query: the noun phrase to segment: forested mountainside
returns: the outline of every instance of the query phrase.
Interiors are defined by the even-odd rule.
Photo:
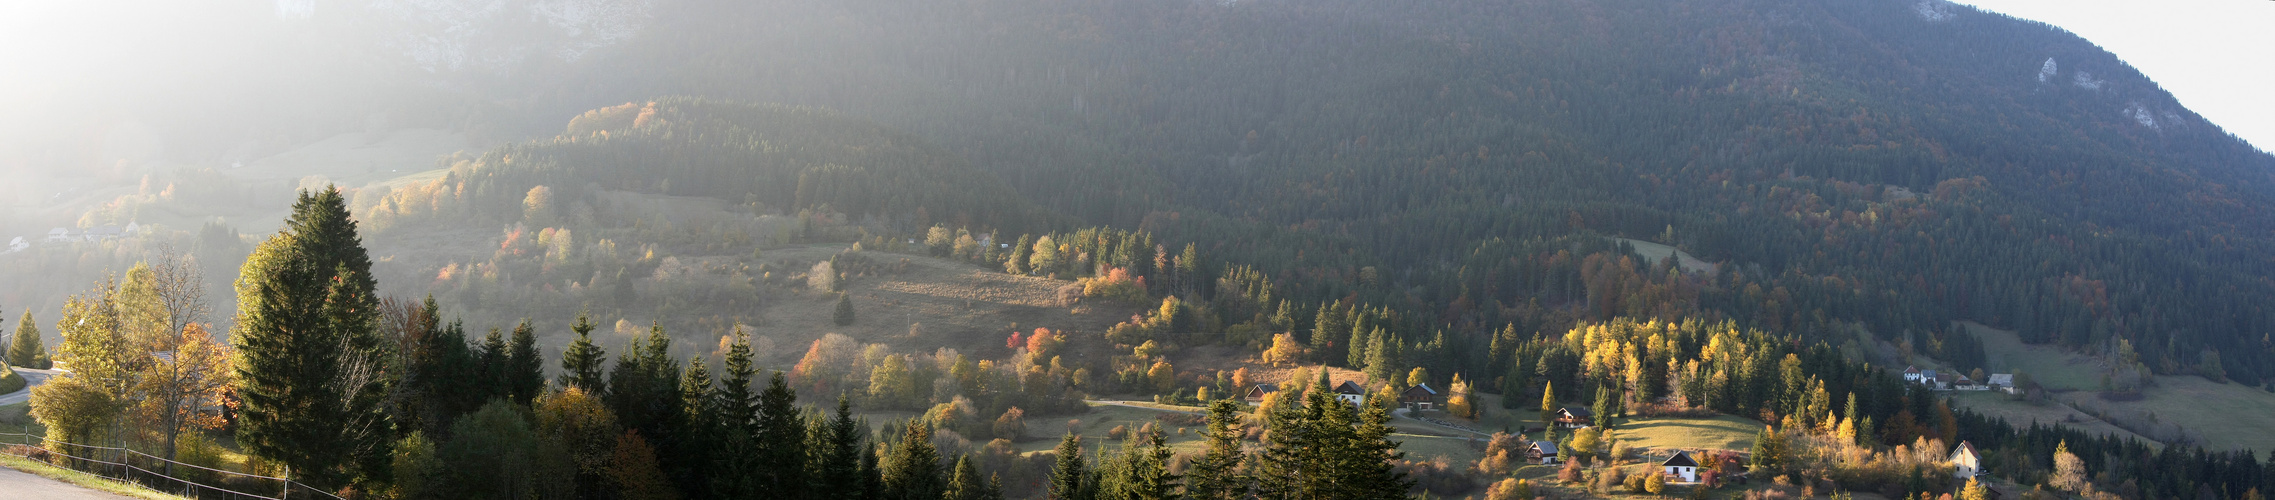
[[[1306,300],[1344,298],[1416,309],[1428,324],[1478,332],[1512,320],[1559,324],[1570,317],[1662,310],[1822,334],[1858,322],[1890,341],[1966,319],[2019,331],[2026,339],[2112,353],[2124,338],[2145,370],[2184,374],[2214,364],[2249,384],[2275,372],[2265,335],[2275,318],[2259,298],[2275,291],[2268,239],[2271,159],[2185,109],[2148,79],[2090,43],[2050,27],[1934,1],[1448,2],[1414,5],[1357,2],[857,1],[663,5],[647,33],[550,85],[626,100],[672,94],[824,106],[924,135],[998,177],[1025,197],[1089,223],[1141,229],[1258,267]],[[1670,243],[1722,266],[1720,272],[1677,279],[1642,268],[1635,282],[1550,283],[1559,265],[1578,271],[1586,254],[1559,259],[1560,238],[1587,233]],[[1628,299],[1600,290],[1644,282],[1694,291]],[[1384,292],[1359,292],[1359,267],[1378,266]]]

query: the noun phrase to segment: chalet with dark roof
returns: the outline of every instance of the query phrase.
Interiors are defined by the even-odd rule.
[[[1525,450],[1527,456],[1532,462],[1543,465],[1554,465],[1558,463],[1558,449],[1553,442],[1543,440],[1534,442]]]
[[[1276,384],[1268,383],[1261,383],[1253,386],[1243,395],[1243,400],[1250,404],[1258,404],[1262,402],[1267,395],[1277,392],[1279,388]]]
[[[1402,406],[1415,410],[1431,410],[1438,404],[1439,393],[1425,383],[1410,387],[1401,393],[1399,400]]]
[[[1560,428],[1572,429],[1589,427],[1593,425],[1593,414],[1591,409],[1578,407],[1563,407],[1557,411],[1554,421],[1555,425]]]

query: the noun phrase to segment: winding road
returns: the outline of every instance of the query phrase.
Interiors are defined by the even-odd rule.
[[[43,370],[18,367],[13,367],[14,371],[26,379],[28,383],[24,389],[0,396],[0,406],[12,405],[27,402],[32,388],[42,384],[52,377],[62,372],[55,370]]]

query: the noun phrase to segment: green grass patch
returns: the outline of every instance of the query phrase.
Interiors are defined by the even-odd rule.
[[[2089,357],[2069,352],[2055,346],[2024,344],[2014,332],[1996,329],[1972,322],[1960,322],[1981,340],[1986,360],[1992,372],[2008,372],[2019,370],[2027,374],[2040,385],[2050,390],[2095,390],[2099,388],[2102,370],[2100,364]]]
[[[10,367],[4,364],[0,364],[0,394],[10,394],[23,389],[28,385],[28,381],[14,370]]]
[[[1713,449],[1747,451],[1751,449],[1755,437],[1763,427],[1762,423],[1750,419],[1726,415],[1720,415],[1708,418],[1641,418],[1628,420],[1615,426],[1613,435],[1634,449]]]
[[[1956,407],[1968,409],[1988,416],[2004,419],[2017,428],[2026,428],[2034,422],[2044,424],[2058,424],[2090,433],[2139,439],[2145,442],[2154,442],[2146,438],[2058,402],[2051,401],[2039,403],[2012,400],[2010,395],[1994,391],[1956,391],[1948,394]]]
[[[88,488],[127,497],[154,500],[186,500],[185,497],[156,492],[137,485],[108,479],[12,455],[0,454],[0,465],[28,473],[62,481]]]
[[[2158,424],[2176,424],[2202,434],[2204,447],[2213,450],[2253,450],[2263,452],[2275,450],[2275,403],[2275,394],[2240,384],[2222,384],[2194,376],[2156,376],[2155,385],[2143,391],[2143,399],[2135,401],[2106,401],[2087,391],[2059,395],[2061,399],[2084,409],[2107,409],[2112,415],[2153,414]]]

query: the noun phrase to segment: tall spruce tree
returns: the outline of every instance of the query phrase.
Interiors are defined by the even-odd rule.
[[[1158,427],[1148,424],[1143,432],[1129,440],[1124,441],[1120,456],[1112,459],[1112,463],[1101,468],[1112,472],[1102,475],[1103,484],[1099,488],[1101,497],[1131,500],[1170,500],[1178,497],[1180,476],[1169,471],[1168,462],[1173,455],[1166,445],[1166,435]]]
[[[561,363],[563,373],[557,382],[563,387],[577,386],[596,396],[603,396],[606,391],[606,381],[603,367],[606,351],[591,341],[590,333],[597,327],[591,321],[588,313],[581,311],[571,329],[578,335],[563,352]]]
[[[1358,413],[1351,436],[1338,451],[1336,459],[1338,464],[1337,483],[1350,486],[1338,498],[1361,499],[1404,499],[1414,482],[1391,466],[1394,462],[1403,459],[1405,453],[1398,451],[1400,443],[1389,440],[1394,429],[1389,425],[1391,401],[1371,398]]]
[[[510,387],[508,367],[509,355],[509,347],[501,329],[492,327],[484,337],[475,352],[483,389],[480,404],[486,405],[490,399],[506,399],[510,393]]]
[[[1608,430],[1612,428],[1614,421],[1614,416],[1618,410],[1618,399],[1620,395],[1615,385],[1607,384],[1599,386],[1593,408],[1595,426],[1604,430]]]
[[[42,335],[31,313],[27,310],[19,320],[7,351],[6,365],[40,369],[50,368],[49,357],[45,350]]]
[[[1349,327],[1345,322],[1346,318],[1342,310],[1333,303],[1323,303],[1314,318],[1309,338],[1311,351],[1321,363],[1330,363],[1347,359],[1347,355],[1343,352],[1349,345],[1347,334]]]
[[[853,417],[848,396],[841,395],[835,412],[826,425],[826,448],[817,453],[822,457],[815,484],[825,486],[816,489],[814,497],[829,500],[854,500],[869,498],[863,488],[864,460],[870,449],[862,443],[867,427]]]
[[[1080,436],[1069,430],[1055,450],[1056,459],[1050,475],[1050,494],[1052,498],[1063,500],[1089,500],[1083,496],[1087,471]]]
[[[504,368],[505,388],[512,401],[525,406],[531,404],[545,388],[542,356],[535,345],[534,333],[530,320],[524,319],[515,328],[511,338]]]
[[[1238,412],[1241,404],[1229,399],[1221,399],[1210,403],[1207,415],[1207,447],[1201,456],[1193,461],[1185,480],[1186,495],[1197,499],[1220,499],[1224,500],[1244,498],[1247,492],[1247,479],[1239,474],[1241,462],[1245,456],[1241,449],[1241,436]]]
[[[910,422],[906,427],[903,438],[893,445],[890,455],[884,459],[881,474],[884,487],[884,498],[894,500],[933,500],[941,498],[946,490],[946,482],[941,470],[938,453],[932,441],[933,432],[930,422],[919,419]]]
[[[724,360],[725,373],[712,393],[720,454],[713,459],[717,465],[711,477],[714,491],[720,498],[740,499],[764,497],[769,481],[760,458],[764,444],[759,442],[758,396],[753,390],[756,371],[747,334],[737,327]]]
[[[712,394],[714,382],[706,364],[698,361],[688,363],[680,380],[678,399],[681,435],[687,442],[669,463],[672,469],[666,472],[673,476],[675,483],[683,485],[697,496],[721,497],[710,488],[719,448],[720,431],[717,424],[717,407]]]
[[[805,461],[807,454],[804,444],[805,424],[802,413],[796,406],[796,394],[788,387],[785,375],[777,370],[771,376],[767,387],[757,398],[756,432],[759,472],[762,490],[775,498],[804,498],[804,487],[811,484],[806,474]]]
[[[839,326],[845,326],[850,325],[855,322],[856,318],[855,311],[847,293],[840,292],[834,307],[833,318],[833,323]]]
[[[243,265],[237,284],[239,322],[232,337],[237,349],[238,394],[243,403],[238,422],[238,442],[252,454],[288,465],[298,478],[323,487],[339,486],[360,479],[383,477],[379,470],[392,440],[379,409],[386,379],[382,341],[376,332],[378,308],[368,255],[361,245],[344,197],[335,187],[300,194],[282,231],[262,243]]]
[[[953,468],[944,498],[946,500],[984,500],[988,498],[987,491],[987,480],[980,477],[976,467],[972,464],[969,455],[959,456]]]

